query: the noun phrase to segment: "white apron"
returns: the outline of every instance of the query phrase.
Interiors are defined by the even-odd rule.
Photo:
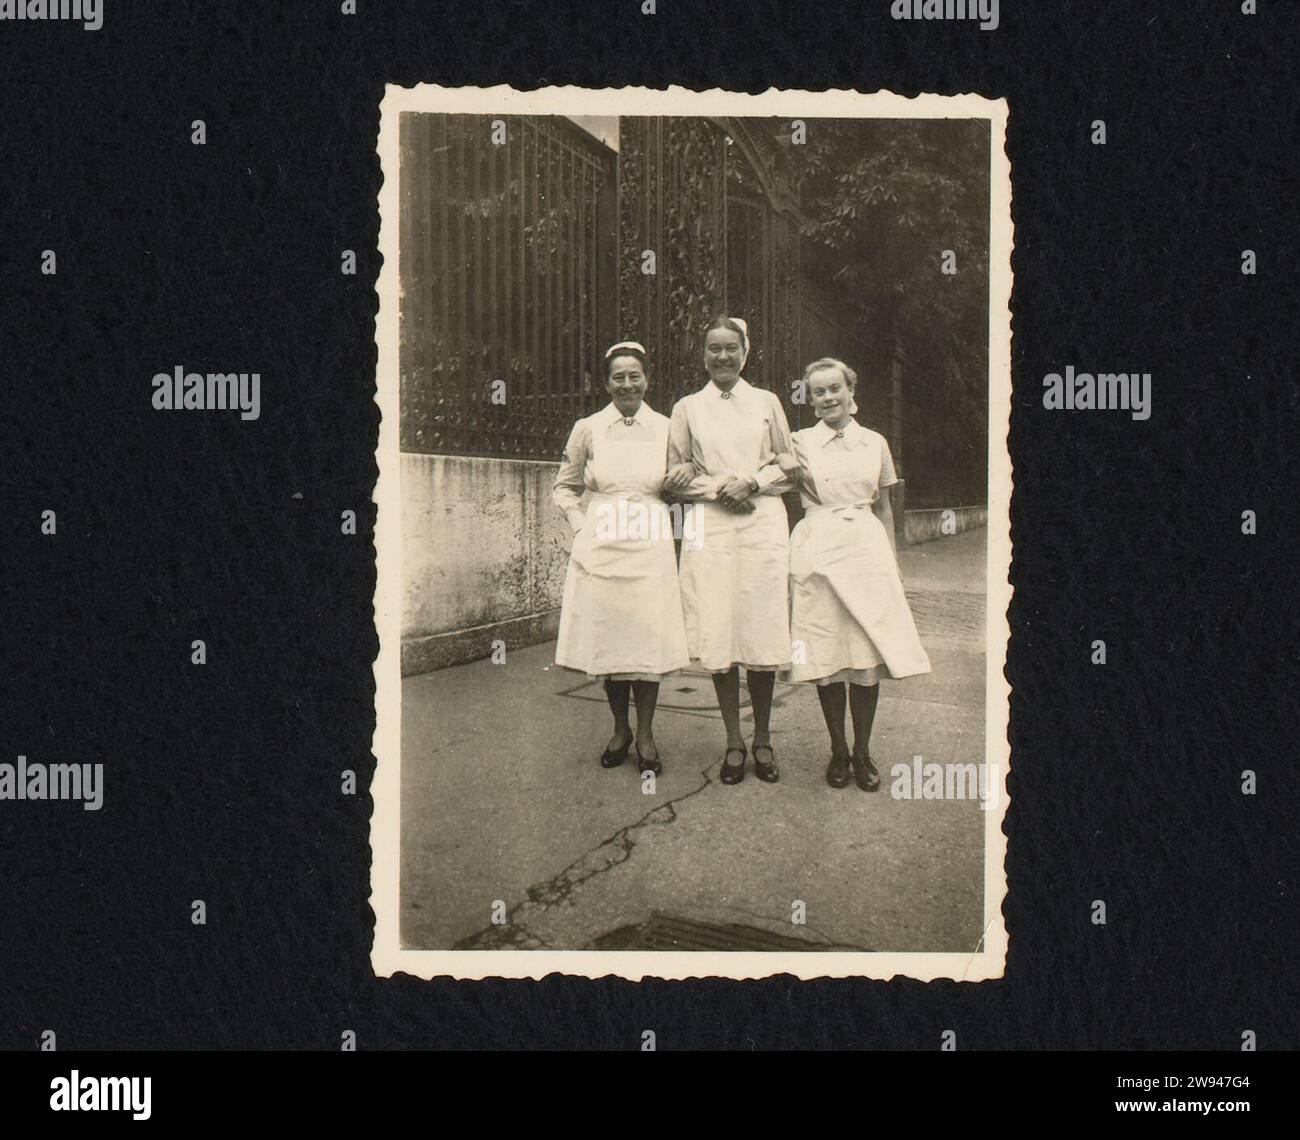
[[[690,526],[683,529],[696,540],[682,543],[681,586],[689,656],[710,672],[722,672],[737,664],[753,670],[776,670],[790,663],[788,580],[789,525],[784,505],[779,495],[754,495],[748,500],[756,510],[741,515],[707,500],[692,504]],[[743,470],[746,457],[759,455],[768,429],[764,419],[736,417],[727,427],[726,454],[735,456],[733,467]]]
[[[812,445],[804,455],[822,503],[805,503],[806,514],[790,537],[791,634],[795,660],[787,675],[791,681],[818,681],[846,672],[845,678],[867,684],[880,674],[896,678],[930,672],[930,663],[918,637],[885,528],[870,508],[879,493],[866,451],[833,451]]]
[[[663,436],[648,440],[593,433],[587,471],[592,489],[583,528],[575,535],[566,577],[555,663],[598,677],[653,679],[686,666],[688,661],[671,518],[659,495],[666,473],[666,419]]]

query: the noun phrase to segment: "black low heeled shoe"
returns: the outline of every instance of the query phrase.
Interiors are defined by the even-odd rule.
[[[769,745],[752,745],[751,750],[754,757],[754,767],[756,776],[764,782],[775,783],[779,778],[779,771],[775,759],[774,749]],[[758,755],[760,751],[767,751],[771,757],[771,761],[764,763],[759,760]]]
[[[720,782],[726,785],[734,785],[740,783],[745,777],[745,762],[748,752],[742,747],[733,747],[726,750],[720,772]],[[728,765],[725,758],[733,752],[741,753],[742,759],[740,765]]]
[[[632,746],[632,739],[621,750],[613,751],[607,748],[602,754],[599,761],[602,768],[613,768],[621,765],[626,761],[629,750]]]
[[[825,773],[826,782],[833,788],[841,789],[847,786],[852,780],[851,766],[849,753],[833,754]]]
[[[860,756],[855,752],[851,758],[854,780],[860,789],[867,792],[873,792],[878,790],[880,786],[880,779],[879,774],[869,755]]]
[[[663,766],[661,762],[661,756],[657,756],[654,760],[648,761],[643,758],[640,752],[638,744],[636,749],[639,771],[643,774],[647,772],[651,772],[657,777],[663,774]]]

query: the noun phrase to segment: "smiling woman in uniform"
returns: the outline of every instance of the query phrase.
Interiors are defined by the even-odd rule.
[[[652,726],[662,676],[689,664],[670,515],[661,497],[667,465],[669,420],[643,401],[649,384],[644,347],[628,340],[611,346],[604,355],[610,405],[574,424],[555,483],[552,498],[572,526],[574,537],[565,583],[555,663],[603,680],[615,730],[599,761],[606,769],[623,763],[635,739],[640,771],[663,772]],[[634,695],[637,714],[635,738],[629,723],[629,703]],[[590,493],[585,510],[580,501],[584,493]]]
[[[681,585],[690,657],[711,674],[727,736],[720,781],[732,785],[743,780],[747,754],[739,723],[739,667],[744,666],[753,709],[754,735],[751,743],[756,776],[767,782],[777,782],[778,770],[770,738],[770,718],[776,670],[790,663],[788,612],[788,521],[781,494],[792,486],[782,465],[795,468],[788,423],[779,398],[774,393],[751,386],[740,374],[750,349],[747,324],[739,318],[718,317],[705,330],[703,361],[710,380],[702,389],[679,400],[672,412],[668,490],[693,503],[696,541],[682,546]]]
[[[815,683],[833,750],[825,781],[840,789],[853,779],[863,791],[876,791],[881,780],[868,751],[882,677],[898,678],[930,672],[930,663],[918,637],[898,568],[892,512],[887,489],[898,481],[886,439],[854,421],[856,374],[839,360],[824,358],[809,364],[803,373],[809,399],[820,423],[793,434],[804,516],[790,537],[791,636],[796,658],[788,679]],[[846,685],[855,743],[850,753],[845,734]]]

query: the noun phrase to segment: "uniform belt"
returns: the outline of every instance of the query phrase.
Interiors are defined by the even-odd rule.
[[[838,513],[850,510],[870,510],[874,504],[875,499],[865,499],[854,502],[824,505],[818,504],[811,505],[805,509],[805,514],[812,514],[824,511]]]
[[[623,492],[600,492],[592,491],[590,497],[590,502],[603,501],[617,501],[622,500],[632,502],[639,502],[646,501],[652,503],[662,503],[660,495],[650,492],[631,491]]]

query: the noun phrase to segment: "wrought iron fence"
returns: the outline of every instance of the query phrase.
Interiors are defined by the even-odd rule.
[[[401,448],[408,452],[548,460],[557,458],[574,420],[606,401],[600,352],[615,338],[640,339],[651,355],[651,405],[667,414],[677,399],[703,384],[702,333],[711,317],[728,313],[746,318],[752,335],[746,378],[781,395],[794,428],[813,423],[811,409],[791,399],[805,363],[821,355],[840,355],[860,373],[870,409],[887,407],[888,385],[868,363],[868,346],[830,295],[818,295],[802,273],[799,227],[789,202],[771,197],[772,171],[754,166],[761,132],[733,119],[624,117],[621,121],[618,155],[562,116],[476,116],[406,113],[400,118]]]
[[[614,153],[562,117],[494,117],[406,113],[400,118],[401,448],[410,452],[555,459],[574,420],[594,409],[600,397],[591,382],[602,338],[613,324],[616,232]]]
[[[781,394],[793,425],[799,426],[800,407],[791,400],[800,371],[801,271],[800,240],[796,220],[764,199],[750,159],[757,143],[748,130],[735,120],[655,118],[625,118],[622,123],[619,179],[621,198],[620,312],[623,330],[646,343],[656,363],[654,405],[666,411],[674,401],[705,383],[702,346],[704,329],[713,317],[726,314],[744,317],[751,331],[751,352],[744,371],[748,381]],[[644,273],[644,252],[656,252],[656,273]]]
[[[805,406],[792,399],[801,374],[800,329],[802,316],[799,236],[794,222],[758,200],[733,191],[728,202],[728,285],[727,312],[746,318],[752,339],[744,373],[750,382],[773,391],[782,398],[792,427],[807,426],[799,421]]]
[[[703,383],[702,340],[706,325],[726,304],[726,150],[724,133],[708,120],[634,117],[622,119],[620,135],[620,333],[645,343],[651,358],[653,388],[648,397],[650,404],[667,415],[675,401]],[[647,254],[654,254],[653,273],[648,272]]]

